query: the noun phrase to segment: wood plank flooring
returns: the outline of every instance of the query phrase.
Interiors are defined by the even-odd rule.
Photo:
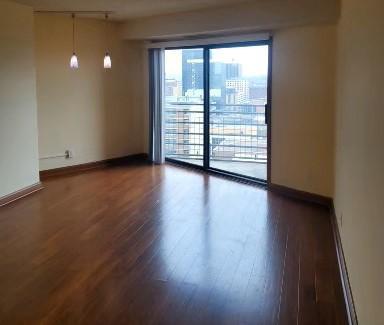
[[[44,190],[0,209],[0,324],[347,324],[346,320],[328,211],[324,208],[288,199],[253,186],[170,165],[154,166],[138,163],[130,165],[91,171],[82,174],[53,178],[44,182]]]

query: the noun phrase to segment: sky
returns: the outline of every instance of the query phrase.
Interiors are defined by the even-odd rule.
[[[249,46],[247,47],[239,47],[229,48],[211,49],[211,57],[212,61],[229,63],[233,62],[242,64],[243,77],[266,76],[268,72],[268,46]],[[167,77],[181,77],[182,63],[182,50],[165,50],[165,71]]]

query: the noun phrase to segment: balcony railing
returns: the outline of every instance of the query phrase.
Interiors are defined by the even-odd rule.
[[[267,128],[265,122],[265,105],[233,104],[210,104],[210,111],[209,123],[210,131],[210,159],[218,161],[234,161],[262,163],[266,163],[267,159]],[[204,126],[204,115],[202,103],[167,103],[165,111],[165,151],[166,157],[183,160],[203,160],[203,148],[204,138],[203,134]]]

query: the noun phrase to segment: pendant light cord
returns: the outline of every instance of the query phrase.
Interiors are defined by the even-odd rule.
[[[105,13],[105,30],[106,46],[106,54],[109,54],[108,45],[108,13]]]
[[[75,15],[76,14],[72,13],[72,38],[73,50],[73,54],[75,54]]]

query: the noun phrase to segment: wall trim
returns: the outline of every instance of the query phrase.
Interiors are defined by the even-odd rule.
[[[44,188],[41,182],[39,182],[34,184],[27,187],[25,187],[19,190],[2,197],[0,197],[0,207],[2,207],[15,201],[22,198],[34,193]]]
[[[212,37],[213,36],[204,37],[204,35],[198,35],[192,38],[186,39],[186,37],[182,37],[178,39],[164,40],[158,41],[154,40],[145,42],[146,49],[159,48],[189,47],[190,46],[203,46],[215,44],[215,45],[220,44],[224,45],[230,43],[254,42],[261,41],[268,41],[272,34],[269,32],[259,32],[261,33],[243,34],[231,35],[227,35]]]
[[[275,192],[288,197],[311,203],[313,203],[325,206],[329,208],[333,207],[332,206],[332,199],[329,197],[324,196],[308,192],[295,189],[280,185],[272,183],[268,184],[268,189],[273,192]]]
[[[342,245],[337,219],[333,203],[332,201],[331,210],[331,223],[336,250],[338,263],[339,268],[340,278],[342,285],[343,293],[348,321],[349,325],[358,325],[358,320],[349,279],[349,277]]]
[[[101,168],[105,168],[110,166],[123,165],[130,162],[139,161],[143,161],[148,159],[148,154],[144,153],[135,154],[121,157],[108,159],[92,162],[81,164],[68,166],[57,168],[40,171],[40,179],[45,180],[50,177],[63,176],[83,172],[88,170]]]

